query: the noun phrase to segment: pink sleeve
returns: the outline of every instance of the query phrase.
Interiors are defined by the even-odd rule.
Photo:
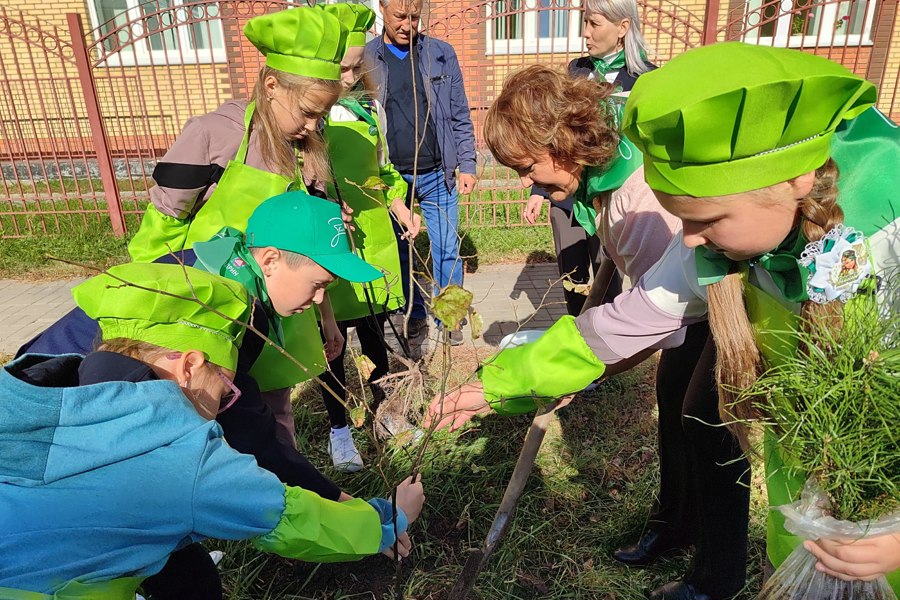
[[[578,329],[599,360],[606,364],[613,364],[630,357],[645,349],[678,346],[683,340],[680,331],[683,327],[706,319],[705,315],[697,316],[680,316],[667,312],[656,305],[640,284],[621,294],[612,302],[590,309],[576,319]]]
[[[652,191],[644,181],[642,167],[626,180],[622,187],[612,193],[607,210],[603,212],[606,221],[600,224],[600,228],[604,233],[604,244],[617,267],[633,281],[639,280],[662,256],[673,237],[674,233],[680,229],[680,221],[661,207]]]

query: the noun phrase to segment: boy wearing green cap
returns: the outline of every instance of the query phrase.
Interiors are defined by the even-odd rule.
[[[900,253],[900,210],[895,199],[900,148],[900,130],[874,108],[875,86],[825,59],[795,51],[729,43],[690,51],[637,81],[626,106],[623,130],[644,153],[645,177],[664,207],[682,220],[683,229],[661,259],[631,291],[575,320],[564,318],[536,343],[503,351],[480,369],[481,385],[467,385],[445,398],[436,398],[430,410],[438,424],[458,426],[473,415],[494,410],[508,415],[533,409],[535,397],[553,398],[576,390],[599,375],[617,372],[617,364],[685,325],[709,317],[714,339],[696,370],[716,368],[720,403],[728,407],[736,392],[746,387],[763,363],[774,364],[785,347],[783,339],[755,335],[753,330],[797,328],[797,313],[810,316],[832,311],[843,290],[851,294],[870,277],[896,270]],[[845,579],[868,579],[885,573],[894,589],[900,589],[900,538],[884,534],[857,544],[828,539],[803,543],[819,560],[818,569]],[[826,254],[815,241],[864,235],[873,269],[852,282],[823,283],[808,258]],[[701,589],[692,571],[683,581],[669,583],[651,594],[654,599],[726,598],[738,590]],[[786,533],[778,511],[770,511],[767,553],[772,563],[778,566],[801,540]],[[766,484],[772,507],[796,500],[802,481],[787,479],[784,468],[770,471]],[[545,367],[528,371],[522,366],[542,355]],[[724,419],[748,414],[737,405]],[[702,482],[697,483],[696,495],[703,496]],[[722,548],[732,552],[745,552],[744,548]]]
[[[382,278],[381,272],[352,254],[340,209],[336,203],[296,191],[279,195],[261,204],[249,219],[246,237],[237,230],[226,228],[210,242],[196,243],[193,249],[176,255],[183,263],[216,273],[242,284],[256,301],[253,317],[253,327],[289,349],[294,340],[284,333],[283,320],[322,301],[325,289],[338,275],[358,282]],[[263,354],[263,340],[254,335],[244,337],[240,349],[235,384],[242,393],[238,401],[216,417],[232,447],[241,452],[253,455],[259,464],[287,484],[310,490],[327,499],[350,499],[337,486],[321,473],[291,444],[277,438],[275,420],[260,395],[259,373],[269,374],[269,379],[299,377],[303,371],[276,351]],[[20,349],[19,353],[65,354],[70,353],[88,354],[97,335],[97,322],[77,308]],[[305,236],[296,236],[297,224],[304,224],[311,231]]]
[[[366,34],[375,21],[375,13],[361,4],[337,3],[316,5],[339,19],[348,29],[347,50],[341,63],[341,81],[345,95],[332,108],[325,122],[324,133],[334,174],[334,182],[328,193],[347,203],[353,210],[355,247],[361,256],[384,271],[386,275],[384,279],[363,285],[342,281],[329,290],[329,297],[336,320],[343,333],[351,326],[355,328],[362,352],[374,365],[368,380],[373,396],[373,412],[385,395],[376,381],[388,373],[389,365],[384,333],[386,314],[402,307],[404,303],[397,241],[391,217],[398,222],[405,238],[416,238],[422,218],[412,213],[405,203],[407,184],[390,161],[384,135],[384,111],[370,90],[366,89],[362,72]],[[363,468],[363,461],[355,446],[348,424],[343,392],[346,379],[343,345],[340,354],[329,362],[329,370],[320,376],[329,389],[322,388],[322,395],[331,426],[329,450],[336,469],[351,472]],[[384,182],[387,190],[373,189],[367,182],[372,176]],[[330,390],[338,391],[341,397],[335,397]]]
[[[191,248],[194,242],[206,241],[226,226],[243,231],[254,208],[266,199],[294,188],[324,196],[326,182],[330,180],[328,159],[319,129],[320,121],[340,95],[340,62],[346,47],[347,30],[334,16],[311,7],[298,7],[250,18],[243,34],[266,56],[249,102],[237,100],[227,102],[215,112],[189,120],[177,140],[153,171],[155,185],[150,191],[151,202],[129,247],[132,260],[148,262],[164,255]],[[284,325],[295,341],[291,354],[308,368],[305,372],[292,371],[301,378],[275,388],[262,379],[268,400],[285,426],[290,426],[290,386],[325,370],[326,362],[314,314],[306,313],[295,316]],[[325,304],[323,309],[326,344],[338,345],[340,333]],[[284,441],[292,443],[292,428]]]
[[[143,581],[161,570],[171,554],[205,538],[252,539],[258,548],[294,558],[320,562],[351,560],[383,550],[396,541],[390,503],[386,500],[331,502],[303,489],[289,487],[226,444],[212,416],[238,395],[232,381],[251,303],[244,286],[187,266],[123,264],[76,287],[73,293],[81,309],[100,322],[104,345],[86,357],[26,355],[3,367],[0,377],[0,500],[10,518],[0,520],[0,598],[7,600],[71,599],[132,600]],[[397,527],[400,532],[418,516],[424,498],[420,484],[406,481],[397,489]],[[158,595],[152,581],[143,592],[159,597],[186,597]],[[204,597],[221,597],[220,582],[211,581],[220,587]],[[408,539],[401,538],[400,554],[408,552]]]

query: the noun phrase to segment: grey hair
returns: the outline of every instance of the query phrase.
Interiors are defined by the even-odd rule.
[[[405,4],[411,4],[415,3],[420,5],[420,9],[423,4],[424,4],[424,0],[405,0]],[[386,7],[390,4],[392,0],[378,0],[382,7]]]
[[[651,70],[643,57],[650,53],[648,47],[640,29],[640,22],[636,0],[586,0],[585,5],[586,16],[591,13],[598,13],[611,22],[618,24],[625,19],[629,20],[630,25],[623,41],[627,71],[632,75],[636,76]]]

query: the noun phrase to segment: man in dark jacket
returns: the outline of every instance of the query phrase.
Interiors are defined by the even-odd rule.
[[[387,125],[385,132],[392,162],[409,185],[409,204],[413,193],[420,206],[427,225],[431,247],[434,280],[438,291],[450,284],[462,285],[464,268],[459,257],[457,182],[456,170],[459,169],[458,192],[468,194],[474,189],[476,161],[474,131],[457,56],[449,44],[418,33],[422,0],[381,0],[384,25],[383,35],[366,44],[365,55],[371,77],[378,90],[378,98],[385,109]],[[427,327],[425,306],[418,288],[414,289],[409,334],[413,338]],[[407,240],[400,240],[401,267],[404,272],[404,291],[409,302],[409,273]],[[450,332],[453,343],[462,343],[461,332]]]

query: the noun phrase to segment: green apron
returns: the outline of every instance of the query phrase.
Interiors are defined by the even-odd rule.
[[[796,547],[802,543],[802,539],[789,533],[785,528],[783,514],[774,507],[796,502],[806,479],[799,471],[790,472],[786,465],[790,459],[781,455],[775,434],[767,428],[764,439],[764,454],[767,492],[769,508],[767,523],[767,556],[775,568],[782,564]],[[747,282],[745,274],[744,297],[747,311],[753,326],[758,346],[768,367],[778,366],[782,358],[796,352],[796,338],[783,332],[796,331],[799,325],[799,316],[786,308],[768,293]],[[887,574],[887,581],[894,591],[900,593],[900,570]]]
[[[333,170],[339,193],[330,193],[346,202],[353,210],[355,230],[353,234],[356,249],[359,256],[385,273],[385,277],[369,284],[359,284],[340,280],[327,292],[337,321],[345,321],[367,316],[370,312],[379,313],[401,308],[404,302],[400,272],[399,252],[384,191],[372,189],[361,189],[344,180],[348,179],[361,187],[368,178],[379,175],[380,170],[377,153],[379,134],[377,120],[356,103],[356,107],[345,106],[360,118],[355,121],[334,121],[326,118],[325,135]]]
[[[192,218],[183,221],[155,213],[148,212],[130,247],[133,258],[135,254],[131,247],[146,247],[145,255],[153,255],[152,260],[168,252],[163,242],[167,240],[174,251],[191,248],[194,243],[211,239],[226,225],[244,232],[251,214],[262,202],[289,189],[293,184],[303,188],[302,180],[295,182],[285,176],[257,169],[245,164],[249,143],[250,123],[255,110],[255,103],[251,102],[244,113],[245,132],[235,158],[229,161],[216,187],[208,200]],[[262,391],[286,388],[324,372],[326,364],[323,347],[315,316],[311,310],[282,320],[286,351],[308,369],[302,370],[268,344],[250,370]],[[152,229],[155,225],[164,225],[158,232]]]
[[[75,581],[69,582],[52,595],[0,587],[0,600],[134,600],[136,591],[143,578],[122,578],[90,584],[86,584]]]

